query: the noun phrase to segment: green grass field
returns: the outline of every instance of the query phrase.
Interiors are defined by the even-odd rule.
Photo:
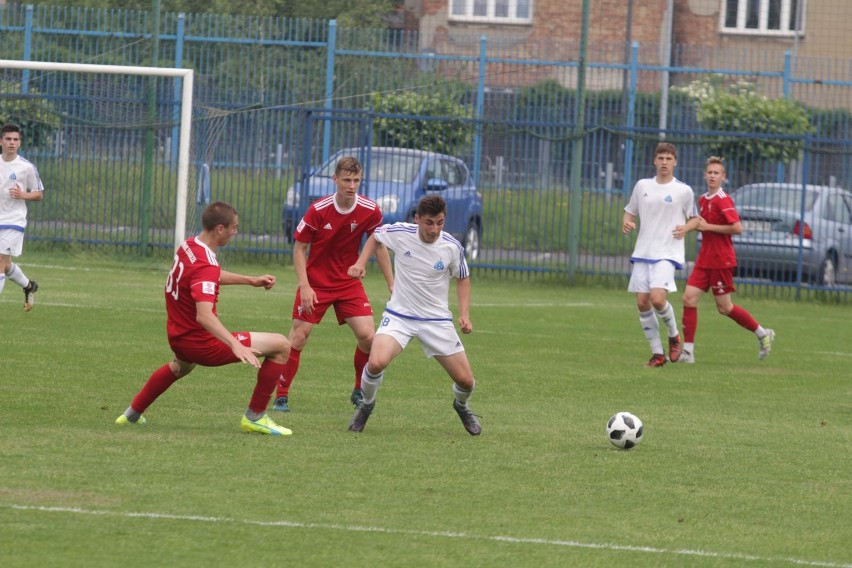
[[[20,264],[41,286],[35,311],[23,314],[21,289],[9,281],[0,297],[0,332],[2,336],[0,449],[0,563],[4,566],[396,566],[400,567],[731,566],[852,566],[852,381],[852,307],[738,298],[739,302],[778,334],[771,357],[759,363],[755,338],[716,312],[709,297],[701,304],[697,364],[645,369],[649,349],[639,327],[632,296],[624,291],[505,281],[474,275],[472,317],[476,331],[464,339],[479,384],[471,405],[481,418],[483,435],[469,437],[451,407],[451,382],[414,342],[390,367],[364,434],[349,434],[352,336],[329,316],[314,332],[291,393],[292,413],[273,415],[295,432],[289,439],[242,434],[238,424],[254,383],[254,371],[245,365],[198,370],[175,385],[146,412],[148,426],[122,429],[112,424],[151,372],[171,357],[165,338],[162,292],[166,262],[119,263],[102,258],[25,254]],[[291,266],[229,265],[226,250],[222,256],[227,270],[278,275],[280,284],[271,291],[226,286],[220,298],[220,315],[230,330],[288,331],[295,280]],[[623,409],[642,417],[647,429],[643,443],[629,452],[613,448],[603,434],[608,417]],[[380,310],[386,294],[376,273],[367,278],[368,289]]]

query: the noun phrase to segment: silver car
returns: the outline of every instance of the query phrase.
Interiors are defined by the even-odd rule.
[[[757,183],[741,187],[731,194],[743,225],[743,233],[733,237],[738,263],[738,274],[770,278],[774,280],[796,280],[800,264],[803,282],[826,286],[852,282],[852,193],[836,187],[787,183]]]

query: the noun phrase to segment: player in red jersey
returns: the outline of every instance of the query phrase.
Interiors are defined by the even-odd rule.
[[[749,312],[732,302],[731,293],[735,291],[733,276],[736,265],[736,256],[731,235],[742,233],[743,228],[732,198],[721,188],[726,179],[726,170],[722,158],[713,156],[706,160],[704,176],[708,192],[699,197],[700,222],[697,230],[702,231],[702,241],[700,250],[683,295],[683,313],[684,343],[680,361],[694,364],[694,339],[697,326],[697,306],[704,292],[712,289],[718,312],[732,319],[742,327],[754,333],[758,339],[759,347],[758,357],[762,360],[769,354],[775,335],[773,330],[763,328]]]
[[[333,306],[339,325],[348,324],[354,333],[357,341],[353,360],[355,384],[351,397],[352,403],[357,407],[362,399],[360,384],[363,369],[368,360],[374,334],[375,324],[371,306],[361,281],[348,276],[348,270],[358,258],[362,236],[371,234],[382,222],[382,213],[375,202],[358,194],[362,176],[362,165],[353,157],[342,157],[337,164],[333,178],[337,192],[311,204],[295,231],[294,238],[293,260],[299,286],[295,297],[289,338],[291,349],[283,377],[278,384],[273,410],[289,411],[289,389],[298,370],[301,353],[307,342],[314,325],[319,324],[327,310]],[[376,254],[377,261],[391,291],[393,286],[393,276],[389,254],[386,248],[380,247]]]
[[[282,374],[290,349],[288,340],[282,334],[257,332],[229,332],[219,320],[216,307],[220,286],[241,284],[270,289],[275,283],[275,277],[270,275],[253,277],[227,272],[220,268],[216,255],[218,247],[225,246],[237,232],[238,214],[232,206],[223,202],[214,202],[207,206],[202,215],[202,230],[200,235],[187,239],[177,250],[165,286],[168,340],[175,358],[154,372],[123,414],[115,420],[117,425],[143,424],[147,422],[142,413],[176,381],[190,373],[198,365],[212,367],[241,362],[250,364],[258,369],[257,380],[248,408],[241,421],[241,428],[247,432],[276,435],[289,435],[292,431],[277,424],[268,417],[266,410],[277,381]],[[257,355],[266,357],[261,365]]]

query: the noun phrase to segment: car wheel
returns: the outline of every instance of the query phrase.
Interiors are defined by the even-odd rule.
[[[469,261],[475,261],[479,259],[481,241],[480,236],[480,229],[477,223],[472,220],[469,224],[464,236],[463,247],[464,245],[466,259]]]
[[[833,257],[830,253],[823,261],[819,270],[817,283],[820,285],[830,287],[836,285],[836,265]]]

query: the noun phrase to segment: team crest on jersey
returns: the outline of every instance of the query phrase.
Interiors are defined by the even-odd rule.
[[[445,266],[443,262],[440,259],[434,264],[433,269],[438,271],[443,270],[444,270]]]
[[[354,232],[356,229],[358,225],[358,223],[357,222],[354,222],[350,223],[350,232]]]
[[[15,172],[12,172],[9,177],[10,180],[16,180],[17,178]]]
[[[410,251],[406,251],[403,256],[408,258],[412,257],[412,255]]]
[[[673,201],[671,195],[667,195],[664,200],[664,201],[669,202],[669,203]]]

